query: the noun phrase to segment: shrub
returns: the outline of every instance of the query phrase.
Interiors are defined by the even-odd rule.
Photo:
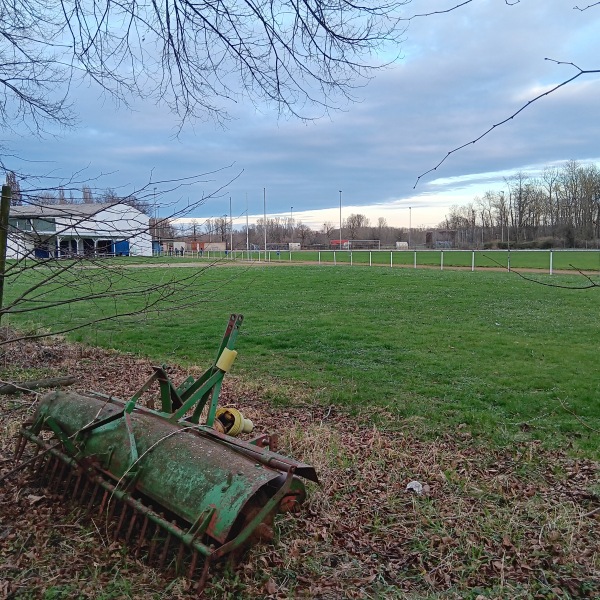
[[[550,237],[545,237],[547,238],[542,238],[538,240],[538,247],[541,249],[551,249],[557,246],[557,242],[554,238]]]

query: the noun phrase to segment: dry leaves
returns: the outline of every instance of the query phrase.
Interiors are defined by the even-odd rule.
[[[309,485],[309,499],[299,514],[279,517],[279,537],[274,545],[254,548],[233,574],[223,566],[213,572],[204,596],[208,598],[401,598],[443,594],[447,598],[504,598],[597,597],[600,593],[600,513],[592,513],[599,506],[598,465],[592,461],[567,457],[566,453],[545,451],[536,443],[505,449],[486,448],[468,435],[442,436],[432,442],[414,438],[408,433],[383,432],[335,407],[306,404],[281,410],[262,401],[259,387],[228,378],[222,391],[221,403],[240,408],[256,424],[257,432],[279,433],[281,451],[316,466],[322,486]],[[31,481],[27,473],[18,473],[0,489],[0,598],[100,598],[139,598],[194,598],[193,587],[184,579],[171,581],[139,561],[105,536],[102,522],[90,522]],[[75,389],[95,389],[127,399],[150,375],[150,362],[135,356],[64,343],[57,339],[26,343],[3,356],[5,375],[34,368],[50,375],[74,374],[81,380]],[[4,434],[0,438],[0,474],[10,471],[13,434],[32,407],[3,398],[0,413]],[[427,482],[427,492],[420,495],[404,492],[411,481]],[[182,368],[171,369],[176,383],[188,376]]]

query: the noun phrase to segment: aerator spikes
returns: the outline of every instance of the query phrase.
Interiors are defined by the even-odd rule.
[[[271,535],[275,513],[291,510],[304,500],[305,489],[300,477],[318,482],[313,467],[277,454],[269,446],[276,437],[263,435],[250,443],[223,433],[233,428],[236,433],[250,430],[252,424],[234,409],[218,412],[218,398],[223,378],[231,367],[236,355],[233,346],[243,319],[242,315],[232,315],[213,363],[199,379],[187,378],[179,387],[172,383],[164,366],[156,367],[148,381],[127,402],[95,391],[87,394],[59,391],[46,395],[40,402],[32,422],[23,425],[15,456],[22,461],[26,441],[34,445],[36,458],[28,459],[40,479],[65,497],[76,499],[89,515],[100,515],[113,525],[112,536],[133,547],[135,557],[142,555],[161,569],[187,573],[190,578],[195,578],[198,564],[201,570],[198,581],[200,589],[205,585],[210,564],[225,556],[238,557],[244,548]],[[139,399],[150,390],[156,381],[160,390],[160,410],[141,405]],[[54,439],[48,440],[44,430],[50,431]],[[204,424],[199,421],[204,413],[206,417]]]

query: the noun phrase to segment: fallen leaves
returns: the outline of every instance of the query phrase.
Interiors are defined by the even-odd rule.
[[[205,594],[206,598],[401,598],[445,594],[451,597],[497,598],[570,596],[585,598],[600,594],[598,515],[598,465],[592,461],[569,458],[564,452],[546,451],[533,442],[508,449],[483,448],[462,425],[457,435],[427,441],[413,437],[407,429],[401,434],[378,430],[359,418],[349,418],[340,407],[306,404],[281,410],[262,400],[257,385],[249,389],[230,377],[222,389],[221,404],[241,408],[260,431],[280,434],[280,451],[315,466],[322,486],[310,485],[308,499],[299,514],[279,516],[277,543],[253,548],[233,574],[224,567],[213,571]],[[122,545],[107,538],[100,523],[96,528],[65,503],[38,488],[25,471],[6,481],[0,497],[0,598],[33,597],[96,598],[99,588],[109,597],[139,599],[155,598],[194,599],[193,585],[183,579],[172,581],[124,551]],[[61,339],[27,343],[5,359],[12,370],[34,368],[50,375],[73,372],[79,379],[79,390],[95,389],[127,399],[151,373],[149,361],[129,355],[64,343]],[[0,474],[10,470],[14,431],[32,408],[27,405],[3,413],[0,441]],[[176,383],[188,376],[182,368],[170,369]],[[421,484],[421,494],[404,492],[412,481]]]

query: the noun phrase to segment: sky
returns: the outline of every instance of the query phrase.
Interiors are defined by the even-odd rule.
[[[212,122],[189,123],[178,133],[177,121],[166,109],[149,102],[136,102],[131,110],[115,104],[90,85],[73,86],[70,95],[79,120],[75,128],[40,138],[5,134],[3,142],[14,154],[47,171],[64,175],[81,170],[101,188],[113,188],[124,195],[153,181],[211,173],[192,185],[157,196],[157,212],[161,217],[220,191],[186,216],[200,221],[229,214],[230,200],[235,228],[262,217],[266,206],[267,217],[282,216],[319,230],[324,222],[339,223],[341,195],[342,219],[353,213],[365,214],[374,226],[382,216],[391,227],[433,227],[443,220],[451,206],[465,204],[486,191],[503,189],[505,178],[521,170],[536,176],[544,167],[570,160],[600,163],[600,73],[585,75],[528,107],[519,115],[473,144],[452,154],[434,171],[416,179],[437,165],[452,150],[475,139],[493,125],[511,116],[531,99],[578,72],[572,66],[556,64],[544,58],[574,63],[585,70],[600,69],[600,5],[583,11],[575,8],[580,0],[510,0],[475,0],[453,11],[411,20],[401,46],[387,51],[399,53],[399,59],[355,91],[358,101],[311,122],[280,118],[273,107],[240,103],[233,108],[233,119],[224,128]],[[405,7],[406,16],[450,8],[459,1],[415,0]],[[580,9],[593,2],[583,0]]]

